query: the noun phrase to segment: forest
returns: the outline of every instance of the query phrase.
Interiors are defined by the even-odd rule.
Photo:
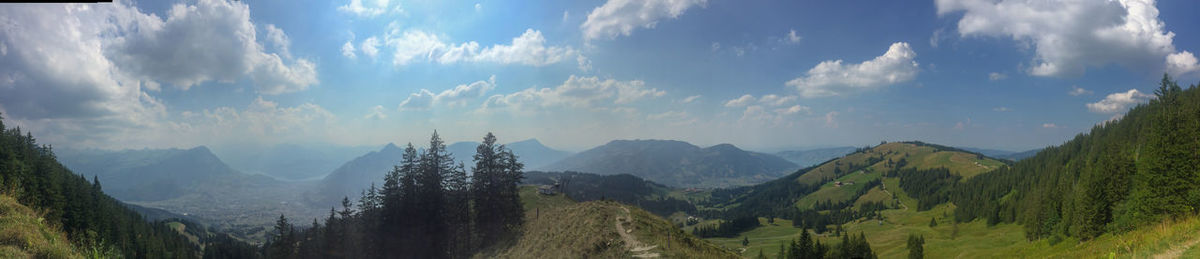
[[[434,131],[427,149],[419,153],[411,143],[405,149],[402,162],[386,175],[382,188],[370,188],[354,203],[344,197],[341,210],[331,208],[330,213],[324,224],[314,220],[310,226],[296,226],[282,215],[278,219],[272,237],[264,247],[264,255],[270,258],[388,258],[400,255],[415,258],[469,258],[477,252],[513,241],[523,223],[524,215],[517,187],[523,177],[523,165],[512,152],[502,145],[497,145],[495,136],[489,132],[475,151],[471,178],[467,176],[467,167],[453,160],[439,136]]]
[[[101,183],[95,179],[91,181],[69,170],[57,161],[51,146],[38,144],[30,132],[24,132],[19,128],[6,128],[0,117],[0,194],[14,197],[22,204],[44,212],[43,218],[51,225],[63,230],[74,245],[77,251],[86,251],[87,256],[107,258],[112,257],[139,258],[198,258],[201,254],[200,247],[172,229],[163,222],[146,222],[142,216],[119,201],[103,193]]]
[[[983,217],[990,224],[1007,222],[1023,224],[1028,239],[1049,238],[1053,241],[1073,237],[1085,240],[1110,232],[1120,232],[1168,219],[1193,216],[1200,211],[1200,146],[1200,89],[1193,85],[1185,89],[1165,74],[1154,93],[1156,98],[1131,109],[1124,117],[1105,122],[1061,145],[1045,149],[1037,155],[1000,169],[979,175],[953,187],[949,198],[958,206],[953,215],[960,223]]]

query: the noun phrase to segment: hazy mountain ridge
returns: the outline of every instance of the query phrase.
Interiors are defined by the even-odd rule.
[[[575,171],[602,174],[614,174],[627,173],[666,185],[686,187],[702,186],[707,187],[758,183],[770,180],[799,167],[793,163],[773,155],[746,151],[729,144],[723,144],[702,148],[683,141],[667,140],[614,140],[604,145],[567,157],[560,161],[538,169],[552,171]]]
[[[231,167],[248,174],[262,174],[285,180],[305,180],[323,177],[348,161],[362,154],[376,149],[375,147],[355,146],[343,146],[328,144],[279,144],[267,147],[221,147],[213,149],[214,154]]]
[[[788,160],[802,167],[806,167],[814,165],[852,153],[857,149],[856,147],[847,146],[843,147],[822,148],[799,150],[792,150],[776,152],[775,155]]]
[[[74,150],[64,149],[59,151],[58,155],[63,164],[78,174],[86,176],[96,176],[105,186],[106,192],[123,201],[155,201],[175,198],[192,192],[201,191],[209,184],[226,179],[235,179],[242,184],[271,184],[276,181],[267,177],[246,175],[231,168],[214,155],[207,147],[201,146],[189,149],[151,149],[112,151],[96,150]]]

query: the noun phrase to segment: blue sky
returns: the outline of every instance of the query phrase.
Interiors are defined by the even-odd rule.
[[[840,145],[867,145],[881,141],[918,140],[949,145],[1019,150],[1057,144],[1100,123],[1119,117],[1131,106],[1147,100],[1164,71],[1190,86],[1200,79],[1196,58],[1200,3],[1193,1],[1028,1],[1006,0],[846,1],[615,0],[600,1],[281,1],[144,1],[83,5],[0,5],[0,93],[0,109],[7,125],[19,125],[55,146],[110,148],[271,145],[282,143],[323,143],[354,146],[425,141],[435,128],[450,142],[475,140],[491,130],[506,142],[536,137],[551,147],[577,151],[617,139],[678,139],[705,146],[724,142],[759,150]]]

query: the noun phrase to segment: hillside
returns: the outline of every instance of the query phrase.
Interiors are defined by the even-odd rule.
[[[290,216],[309,220],[322,216],[326,206],[309,206],[302,194],[304,190],[312,189],[314,185],[309,182],[283,182],[264,175],[249,175],[232,169],[204,146],[188,149],[151,149],[114,151],[98,150],[68,150],[58,157],[69,168],[83,176],[96,176],[99,181],[104,183],[105,191],[125,203],[135,205],[134,209],[153,219],[174,214],[209,225],[215,228],[239,233],[239,237],[261,241],[265,238],[263,229],[273,223],[271,217],[282,213]],[[170,214],[164,214],[156,210],[165,210]],[[137,207],[153,208],[148,210]]]
[[[251,185],[271,184],[276,181],[266,177],[245,175],[232,169],[213,154],[208,148],[202,146],[190,149],[151,149],[114,151],[100,150],[64,150],[58,153],[59,160],[70,169],[86,177],[97,176],[106,186],[106,192],[123,201],[160,201],[179,197],[191,193],[204,191],[217,183],[235,183]]]
[[[772,155],[745,151],[729,144],[723,144],[702,148],[682,141],[662,140],[615,140],[601,146],[573,155],[541,169],[552,171],[574,171],[601,174],[616,174],[627,173],[670,186],[683,187],[699,187],[732,186],[758,183],[770,180],[783,175],[798,167],[793,163]]]
[[[6,195],[0,195],[0,258],[84,258],[84,256],[76,251],[68,241],[65,234],[46,224],[34,210],[22,205],[15,199]]]
[[[522,162],[526,169],[539,168],[562,159],[572,154],[566,151],[556,150],[546,146],[536,139],[525,140],[506,144],[504,145],[518,156],[518,160]],[[451,144],[447,146],[447,151],[453,154],[453,158],[457,161],[462,162],[469,167],[473,161],[473,156],[476,152],[476,147],[481,143],[472,141],[465,141]]]
[[[356,198],[373,183],[378,187],[382,186],[382,180],[388,171],[392,170],[394,166],[400,163],[404,150],[394,144],[389,143],[378,151],[373,151],[349,161],[340,166],[321,180],[312,198],[317,205],[328,206],[336,204],[344,197]]]
[[[802,167],[806,167],[819,164],[845,155],[853,152],[858,148],[846,146],[847,147],[840,147],[824,148],[801,150],[793,150],[777,152],[775,155],[788,160]]]
[[[523,235],[509,247],[488,253],[476,254],[476,258],[614,258],[622,257],[665,258],[735,258],[739,256],[680,230],[667,221],[638,208],[609,201],[599,201],[576,203],[563,199],[561,195],[545,196],[534,192],[527,187],[522,190],[522,199],[526,205],[526,222],[523,228]],[[540,201],[545,199],[557,200],[553,202]]]

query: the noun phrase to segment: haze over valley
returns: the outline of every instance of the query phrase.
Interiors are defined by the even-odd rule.
[[[356,0],[302,1],[172,0],[115,2],[0,3],[0,258],[1085,258],[1200,258],[1200,52],[1200,1],[1114,0],[731,1],[727,0],[473,1]]]

